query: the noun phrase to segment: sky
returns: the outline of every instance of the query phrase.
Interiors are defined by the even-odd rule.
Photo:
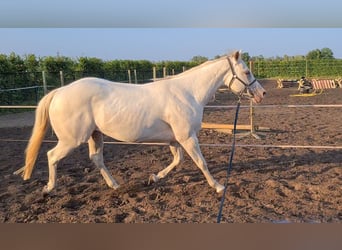
[[[100,58],[104,60],[124,59],[157,61],[170,60],[186,61],[197,55],[213,58],[218,55],[222,55],[234,50],[240,50],[248,52],[250,56],[257,56],[262,55],[266,57],[305,55],[312,50],[327,47],[333,51],[336,58],[342,58],[342,28],[232,28],[100,28],[87,29],[83,28],[11,28],[9,29],[0,29],[1,44],[0,53],[7,54],[14,52],[19,55],[34,54],[41,57],[48,56],[65,56],[75,58],[83,56]]]
[[[0,5],[0,54],[7,54],[14,52],[19,55],[34,54],[41,57],[59,55],[76,58],[81,56],[96,57],[106,60],[125,59],[158,61],[167,60],[188,60],[198,55],[210,58],[238,49],[248,53],[252,56],[262,55],[266,57],[305,55],[312,50],[327,47],[333,51],[336,58],[342,58],[342,16],[339,12],[342,8],[342,1],[338,0],[289,0],[285,1],[253,0],[236,1],[220,0],[175,0],[171,1],[153,0],[127,0],[123,1],[105,0],[62,0],[49,2],[42,0],[1,0]]]

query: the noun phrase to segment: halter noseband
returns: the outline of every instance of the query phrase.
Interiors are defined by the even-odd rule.
[[[228,88],[233,92],[231,88],[231,86],[235,80],[237,80],[242,83],[245,87],[244,90],[239,93],[233,93],[239,96],[240,99],[243,95],[247,95],[249,97],[253,97],[253,95],[254,94],[250,93],[250,88],[257,80],[254,78],[253,82],[247,83],[240,78],[236,73],[232,63],[229,57],[227,57],[228,62],[233,76],[228,85]]]

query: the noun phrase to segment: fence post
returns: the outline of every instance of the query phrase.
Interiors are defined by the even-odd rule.
[[[250,60],[249,63],[249,67],[251,72],[254,72],[254,64],[252,60]]]
[[[167,77],[166,76],[166,67],[163,67],[163,78]]]
[[[64,86],[64,78],[63,71],[60,71],[60,78],[61,86]]]
[[[184,65],[182,68],[183,72],[187,69],[186,68]]]
[[[257,64],[257,74],[259,78],[260,76],[260,62],[258,58],[256,62]],[[253,71],[253,73],[254,73],[254,72]]]
[[[135,68],[134,70],[134,76],[135,84],[137,84],[138,83],[137,78],[137,72]]]
[[[47,84],[46,80],[45,71],[42,71],[43,85],[44,96],[45,95],[46,95],[48,90],[47,89]]]
[[[132,71],[128,70],[128,83],[131,83],[131,72]]]
[[[254,113],[253,102],[251,98],[250,103],[250,121],[251,131],[249,131],[253,134],[255,131],[255,129],[253,119]]]
[[[257,139],[261,139],[261,137],[260,136],[256,134],[256,131],[253,118],[254,118],[254,113],[253,102],[251,98],[250,103],[250,124],[251,128],[250,133],[253,137]]]
[[[154,65],[153,70],[153,81],[156,81],[157,76],[156,75],[156,68]]]

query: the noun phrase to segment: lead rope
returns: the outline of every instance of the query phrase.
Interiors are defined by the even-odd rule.
[[[236,128],[238,117],[239,110],[241,102],[241,97],[240,97],[237,104],[235,116],[233,131],[233,140],[232,144],[230,157],[228,166],[227,171],[227,177],[225,181],[223,194],[221,199],[218,216],[217,217],[217,223],[220,223],[221,221],[223,207],[226,194],[227,187],[229,178],[232,168],[233,157],[234,155],[235,150],[236,132]]]

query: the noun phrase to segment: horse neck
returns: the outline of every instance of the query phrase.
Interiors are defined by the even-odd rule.
[[[204,106],[204,105],[208,103],[217,90],[223,83],[223,79],[229,68],[228,61],[223,59],[219,59],[212,62],[208,62],[208,64],[200,66],[192,70],[183,76],[186,81],[182,85],[193,95],[197,102]]]

